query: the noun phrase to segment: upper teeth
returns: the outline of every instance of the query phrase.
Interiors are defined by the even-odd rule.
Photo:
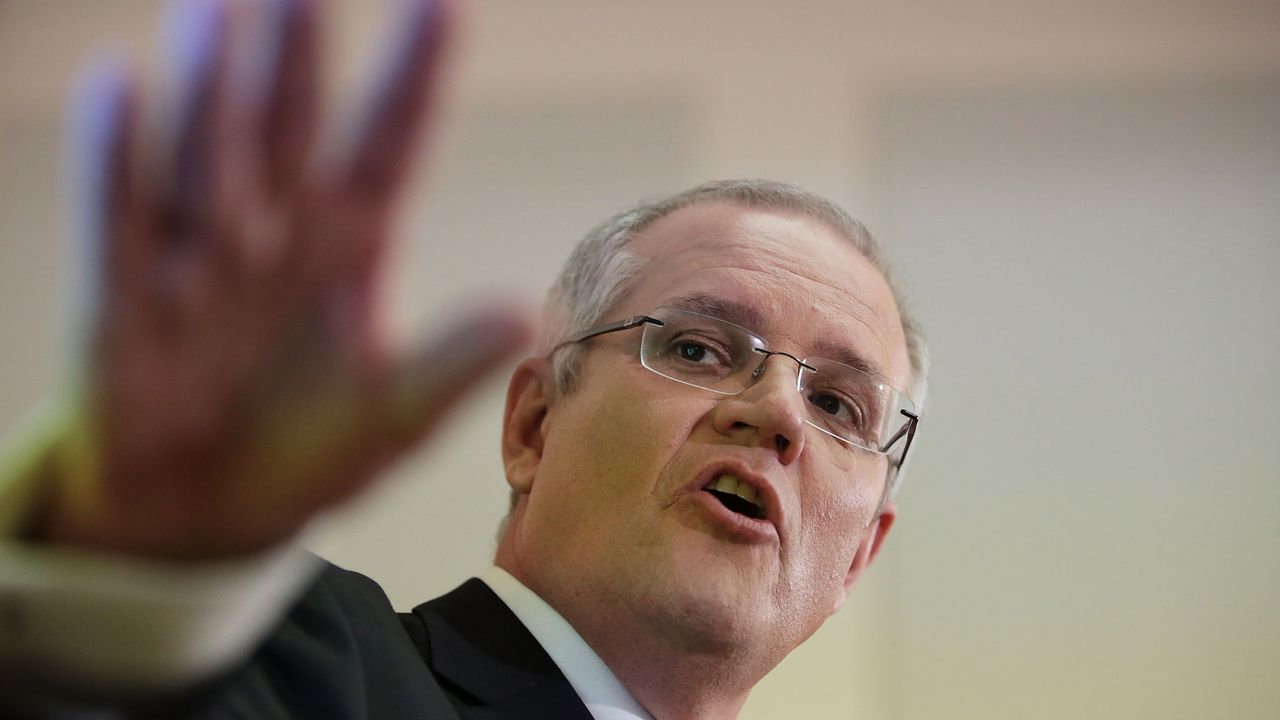
[[[741,482],[731,474],[721,474],[704,488],[735,495],[753,504],[758,505],[758,494],[756,489],[749,484]]]

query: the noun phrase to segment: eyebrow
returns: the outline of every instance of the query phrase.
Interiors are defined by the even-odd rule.
[[[819,344],[818,356],[838,362],[869,374],[884,378],[884,373],[862,356],[845,347],[828,344],[824,342]]]
[[[690,294],[667,301],[662,305],[677,309],[711,316],[743,327],[756,334],[760,334],[760,328],[765,324],[763,314],[755,306],[716,296],[704,294]],[[885,377],[883,372],[863,356],[847,347],[821,340],[813,351],[814,355],[838,362],[864,372],[881,377]]]
[[[692,294],[679,297],[663,303],[664,306],[695,313],[706,315],[738,325],[758,335],[764,322],[763,314],[753,306],[719,297],[705,294]]]

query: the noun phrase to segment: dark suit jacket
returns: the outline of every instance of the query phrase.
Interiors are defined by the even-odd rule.
[[[591,720],[589,712],[555,664],[505,604],[482,582],[473,578],[450,593],[398,616],[378,584],[363,576],[328,564],[322,574],[250,661],[165,715],[171,717],[325,720],[444,719],[448,720],[535,719]]]

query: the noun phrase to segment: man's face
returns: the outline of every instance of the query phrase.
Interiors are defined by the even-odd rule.
[[[631,623],[676,639],[695,652],[777,661],[814,631],[842,603],[859,548],[868,534],[885,481],[886,459],[851,448],[803,423],[807,402],[795,389],[796,363],[780,355],[769,357],[763,377],[737,396],[724,396],[682,385],[644,369],[639,360],[640,329],[605,335],[589,341],[574,391],[551,402],[540,428],[544,444],[513,544],[519,576],[589,637],[592,628]],[[633,241],[632,252],[647,260],[631,292],[601,320],[608,322],[690,301],[767,339],[771,349],[801,357],[855,355],[903,388],[909,380],[909,363],[896,305],[884,278],[850,243],[814,219],[717,203],[689,207],[655,223]],[[734,513],[702,487],[724,474],[752,484],[768,515],[760,521]]]

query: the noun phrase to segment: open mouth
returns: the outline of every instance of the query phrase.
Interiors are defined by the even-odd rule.
[[[723,505],[734,513],[755,519],[765,519],[765,512],[759,501],[758,492],[754,487],[744,482],[740,482],[735,476],[726,473],[718,475],[702,489],[711,494]]]

